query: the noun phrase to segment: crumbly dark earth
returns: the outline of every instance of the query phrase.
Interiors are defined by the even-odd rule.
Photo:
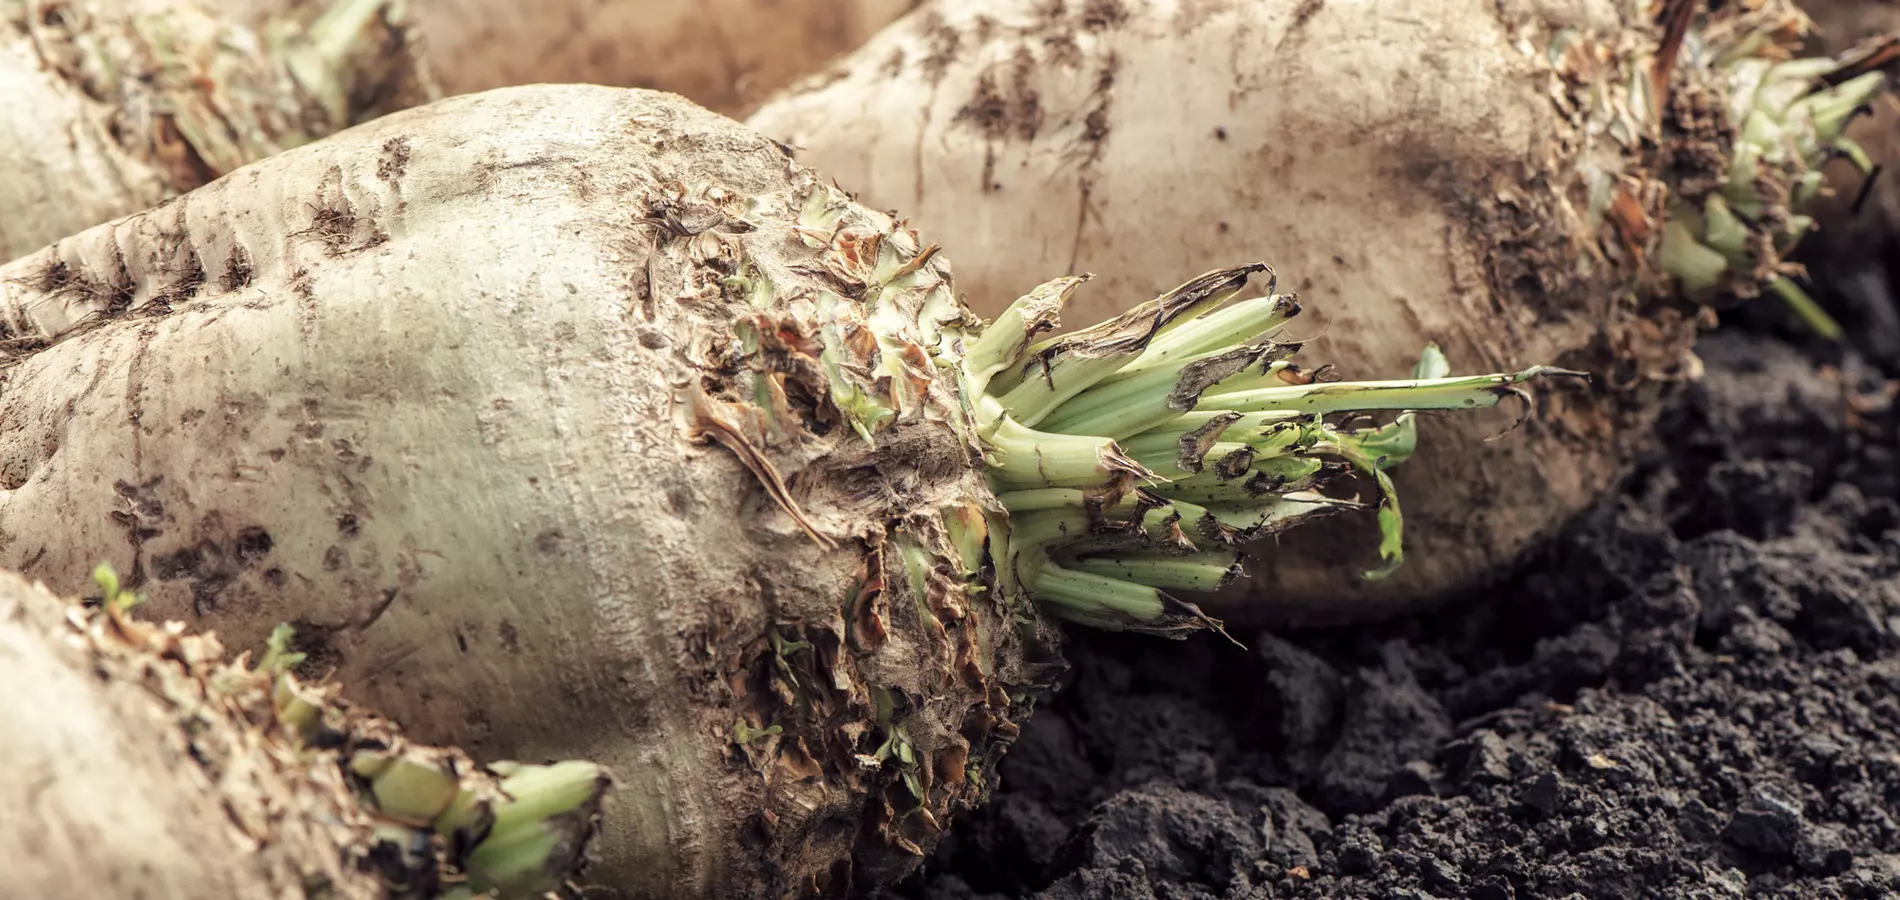
[[[1809,346],[1744,322],[1705,336],[1706,380],[1671,410],[1643,472],[1507,584],[1430,614],[1374,627],[1240,636],[1248,652],[1211,639],[1177,643],[1079,632],[1070,684],[1037,714],[1003,766],[1003,785],[991,806],[964,817],[922,874],[880,899],[1236,898],[1867,898],[1900,896],[1900,493],[1900,421],[1884,388],[1900,371],[1900,327],[1891,310],[1842,310],[1856,350]]]

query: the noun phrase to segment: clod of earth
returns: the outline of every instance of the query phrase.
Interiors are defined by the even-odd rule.
[[[1053,618],[1174,636],[1220,626],[1177,595],[1231,578],[1246,538],[1338,512],[1379,527],[1383,559],[1349,577],[1384,576],[1401,563],[1401,514],[1386,471],[1412,453],[1418,410],[1489,408],[1557,369],[1454,378],[1428,346],[1411,380],[1330,382],[1294,367],[1282,333],[1300,309],[1261,263],[1208,272],[1088,329],[1047,337],[1080,276],[1035,285],[986,326],[958,301],[944,256],[902,223],[858,204],[771,141],[669,94],[604,88],[537,86],[469,95],[394,114],[244,168],[167,205],[77,234],[0,269],[0,323],[15,346],[0,362],[0,563],[66,585],[108,559],[166,615],[191,617],[243,642],[291,622],[309,662],[425,738],[491,756],[598,759],[619,777],[597,880],[634,895],[798,896],[884,882],[912,870],[955,812],[981,802],[1032,704],[1061,666]],[[1328,491],[1349,471],[1378,490],[1358,503]]]
[[[1325,336],[1347,378],[1398,377],[1431,342],[1456,366],[1500,371],[1547,362],[1597,374],[1591,390],[1553,391],[1512,441],[1485,441],[1500,425],[1481,416],[1422,419],[1425,447],[1395,478],[1406,497],[1413,559],[1399,575],[1374,583],[1351,578],[1377,550],[1329,523],[1260,547],[1265,563],[1208,607],[1233,621],[1352,621],[1414,608],[1498,577],[1621,478],[1663,398],[1699,371],[1690,347],[1709,303],[1762,293],[1828,328],[1783,257],[1812,223],[1801,206],[1824,190],[1816,168],[1837,152],[1855,153],[1839,131],[1882,85],[1867,54],[1812,60],[1792,53],[1805,20],[1791,2],[1732,3],[1699,18],[1696,3],[1295,0],[939,0],[891,26],[819,80],[766,104],[747,124],[794,147],[800,161],[839,175],[872,206],[897,208],[944,241],[980,314],[1000,309],[1013,284],[1076,270],[1098,274],[1097,303],[1154,293],[1212,261],[1266,257],[1327,303],[1300,333]]]

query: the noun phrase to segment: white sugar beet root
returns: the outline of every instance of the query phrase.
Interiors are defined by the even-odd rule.
[[[338,0],[249,28],[236,23],[218,5],[190,0],[10,0],[0,4],[0,148],[0,261],[23,255],[73,232],[144,209],[262,157],[433,96],[431,83],[412,53],[408,34],[385,0]]]
[[[1434,353],[1414,382],[1289,384],[1294,346],[1270,340],[1301,308],[1285,295],[1244,296],[1267,267],[1251,261],[1191,278],[1089,329],[1041,340],[1084,277],[1037,284],[987,325],[962,307],[943,255],[903,224],[862,206],[768,139],[667,93],[585,86],[532,86],[459,97],[399,112],[257,163],[151,210],[88,230],[0,268],[0,562],[66,590],[108,561],[154,609],[250,646],[288,622],[306,663],[417,735],[486,757],[594,759],[617,776],[592,881],[637,897],[809,896],[889,881],[913,869],[956,811],[983,800],[1028,708],[1061,667],[1052,619],[1177,636],[1220,626],[1175,594],[1228,584],[1250,542],[1357,507],[1321,490],[1348,470],[1383,476],[1418,440],[1412,410],[1491,408],[1551,369],[1452,378]],[[1384,574],[1401,567],[1398,509],[1380,508]]]
[[[455,750],[409,745],[391,724],[335,698],[334,686],[299,684],[280,652],[230,659],[216,637],[137,620],[114,593],[90,609],[0,569],[0,712],[11,725],[0,741],[0,798],[12,814],[0,818],[0,849],[8,853],[7,892],[20,897],[262,898],[323,896],[344,900],[522,900],[545,895],[575,874],[610,782],[596,765],[514,766],[508,779],[485,770]],[[394,818],[435,816],[436,796],[462,801],[438,819],[450,841],[412,855],[411,838],[427,838],[428,828],[397,825]]]
[[[206,776],[190,758],[175,702],[152,697],[141,678],[118,672],[108,681],[94,676],[95,657],[66,620],[67,603],[12,573],[0,573],[0,660],[9,686],[0,707],[15,725],[0,746],[0,758],[10,774],[0,791],[13,813],[0,822],[0,845],[15,862],[6,884],[21,896],[102,896],[135,885],[150,897],[273,896],[295,887],[303,876],[299,858],[315,872],[342,880],[342,896],[364,898],[369,879],[350,880],[335,859],[314,851],[366,837],[343,827],[335,837],[286,826],[271,854],[258,858],[237,839],[218,794],[205,790]],[[298,792],[267,754],[254,758],[256,789],[294,805],[333,802],[338,790]],[[241,733],[241,722],[225,720],[218,725]],[[246,815],[261,812],[245,797]]]
[[[682,426],[674,397],[720,380],[735,323],[753,310],[721,296],[719,264],[743,257],[787,293],[824,285],[826,259],[795,234],[803,202],[824,190],[769,142],[664,94],[581,87],[504,89],[398,113],[250,167],[161,207],[72,237],[0,271],[0,310],[13,340],[61,336],[0,370],[0,558],[60,587],[105,559],[149,595],[152,608],[251,643],[288,621],[315,665],[337,667],[339,682],[425,739],[449,739],[483,756],[596,758],[623,782],[602,837],[601,881],[637,896],[766,896],[841,879],[907,863],[953,804],[977,795],[1017,717],[1040,619],[954,582],[945,519],[980,514],[992,502],[953,429],[954,400],[927,367],[907,386],[921,415],[866,448],[848,425],[808,438],[794,416],[771,465],[798,482],[811,533],[781,514],[734,451],[693,439],[699,429],[737,440],[763,426],[709,398],[687,404],[704,414]],[[815,703],[825,729],[765,734],[796,703]],[[780,396],[813,405],[826,384],[816,367],[795,371]],[[904,241],[888,219],[848,207],[847,224]],[[928,564],[929,597],[910,595],[905,556]],[[882,743],[902,744],[905,766],[884,766],[873,754]],[[665,198],[674,178],[696,193],[670,208]],[[905,772],[931,803],[911,814]],[[947,294],[916,289],[905,303],[947,302]]]
[[[531,83],[581,83],[656,89],[678,93],[722,114],[741,115],[767,96],[851,50],[917,4],[917,0],[560,0],[548,3],[517,0],[404,0],[404,10],[419,24],[429,56],[447,93],[458,94]],[[308,4],[312,0],[239,0],[231,9],[253,18]]]
[[[775,98],[746,120],[876,207],[898,209],[958,260],[959,285],[979,314],[991,314],[1035,280],[1074,271],[1097,276],[1078,310],[1085,319],[1161,290],[1186,272],[1234,259],[1265,259],[1316,311],[1286,335],[1323,339],[1327,358],[1347,378],[1402,378],[1431,342],[1458,368],[1496,371],[1545,362],[1591,373],[1591,386],[1543,396],[1534,415],[1506,440],[1485,441],[1512,424],[1505,415],[1423,419],[1421,453],[1397,472],[1410,546],[1404,571],[1374,584],[1356,578],[1373,544],[1329,525],[1285,537],[1217,606],[1230,621],[1354,621],[1417,608],[1495,579],[1617,480],[1668,388],[1698,371],[1691,352],[1699,303],[1733,295],[1802,307],[1781,255],[1809,224],[1797,213],[1843,119],[1878,88],[1878,78],[1824,60],[1769,64],[1803,23],[1790,3],[1691,21],[1678,44],[1644,4],[1596,0],[1486,0],[1190,2],[1183,0],[948,0],[923,6],[828,71]]]

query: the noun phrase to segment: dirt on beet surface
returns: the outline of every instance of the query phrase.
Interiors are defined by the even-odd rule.
[[[1668,415],[1642,473],[1508,583],[1429,615],[1372,627],[1240,636],[1250,651],[1076,631],[1071,680],[1035,717],[1006,761],[995,802],[962,818],[920,875],[880,898],[1000,898],[1476,898],[1900,897],[1900,488],[1900,444],[1888,381],[1900,371],[1900,332],[1879,309],[1843,309],[1858,349],[1802,347],[1763,328],[1723,327],[1700,348],[1709,374]]]

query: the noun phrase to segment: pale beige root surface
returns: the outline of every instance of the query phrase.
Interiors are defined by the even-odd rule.
[[[391,109],[432,97],[429,81],[405,47],[403,34],[376,19],[338,45],[333,71],[319,66],[317,49],[288,31],[281,46],[232,21],[213,4],[179,0],[9,0],[0,7],[0,149],[0,261],[17,257],[74,232],[154,205],[243,164]],[[302,81],[291,75],[291,58],[302,59]]]
[[[1862,179],[1846,159],[1830,163],[1828,173],[1840,187],[1832,196],[1821,199],[1814,214],[1821,227],[1804,243],[1802,255],[1814,276],[1872,306],[1890,306],[1900,299],[1900,99],[1886,94],[1874,102],[1872,114],[1859,119],[1847,132],[1883,170],[1864,198],[1856,188]],[[1838,54],[1874,37],[1900,36],[1900,0],[1806,0],[1802,8],[1815,20],[1816,32],[1810,42],[1817,53]],[[1900,72],[1900,64],[1889,64],[1889,73]]]
[[[1443,347],[1455,372],[1496,371],[1552,363],[1598,372],[1619,313],[1616,260],[1583,271],[1596,237],[1582,223],[1589,197],[1578,176],[1579,133],[1553,106],[1566,91],[1543,60],[1552,27],[1608,36],[1625,32],[1619,5],[1605,0],[1493,0],[1193,2],[988,0],[929,5],[879,36],[822,79],[770,102],[747,124],[792,145],[800,161],[836,175],[869,206],[899,209],[957,259],[958,285],[978,314],[991,315],[1040,279],[1077,271],[1098,276],[1064,318],[1086,324],[1175,285],[1183,273],[1250,260],[1267,261],[1306,307],[1285,337],[1311,340],[1302,358],[1335,365],[1344,379],[1405,378],[1428,340]],[[1288,533],[1243,591],[1209,607],[1229,622],[1369,619],[1483,583],[1589,502],[1616,476],[1616,438],[1643,425],[1569,387],[1537,384],[1539,415],[1500,441],[1516,410],[1424,416],[1420,452],[1396,472],[1406,523],[1406,565],[1392,580],[1368,587],[1355,576],[1374,565],[1377,532],[1369,514]],[[1589,152],[1606,172],[1623,166],[1622,149],[1598,146]],[[1622,80],[1612,47],[1592,79]]]
[[[436,64],[445,90],[457,94],[531,83],[581,83],[646,88],[677,93],[724,115],[744,115],[771,94],[853,49],[917,4],[919,0],[557,0],[405,0],[423,33],[428,57]],[[236,0],[232,8],[254,18],[311,0]]]
[[[155,210],[83,233],[0,270],[0,320],[22,351],[0,373],[0,562],[70,587],[102,558],[140,580],[154,610],[252,642],[283,620],[297,626],[313,667],[334,667],[344,688],[423,739],[455,743],[482,757],[594,759],[618,779],[591,881],[635,896],[770,897],[896,876],[915,863],[954,807],[980,799],[1011,736],[1043,624],[996,591],[966,595],[953,581],[940,510],[994,506],[972,463],[949,384],[901,334],[930,297],[930,321],[960,317],[936,262],[905,267],[922,286],[881,293],[878,340],[858,320],[866,260],[901,260],[922,250],[914,235],[859,207],[800,213],[830,190],[772,143],[668,94],[584,86],[503,88],[401,112],[247,168]],[[831,405],[829,389],[855,383],[866,397],[905,392],[904,414],[865,443]]]
[[[0,714],[8,724],[0,739],[0,850],[7,862],[0,895],[10,898],[302,898],[307,885],[328,884],[332,897],[366,900],[387,895],[377,878],[356,867],[354,856],[372,843],[368,822],[354,808],[337,769],[307,771],[253,732],[254,726],[234,712],[241,704],[211,694],[184,667],[118,635],[111,627],[68,617],[74,606],[12,572],[0,571]]]

